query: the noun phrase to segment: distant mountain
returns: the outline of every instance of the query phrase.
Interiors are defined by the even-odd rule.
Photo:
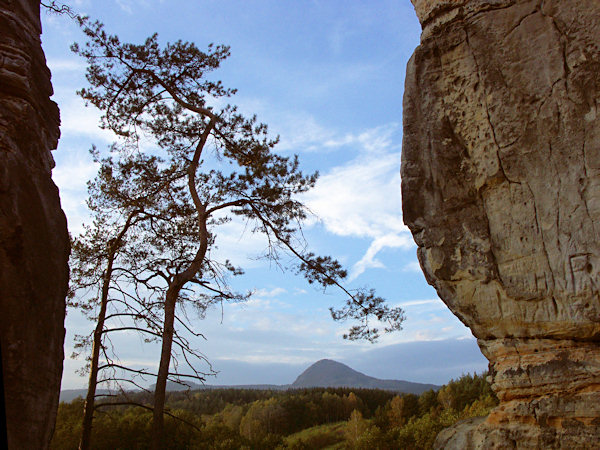
[[[407,393],[420,394],[431,389],[437,390],[441,386],[398,380],[383,380],[368,376],[351,368],[344,364],[328,359],[323,359],[313,364],[298,376],[294,383],[285,385],[260,384],[256,385],[204,385],[188,382],[189,387],[171,382],[167,383],[167,391],[172,391],[212,389],[242,389],[275,390],[298,389],[316,387],[341,387],[358,388],[379,389]],[[70,402],[78,397],[84,398],[86,394],[86,389],[62,390],[59,398],[61,402]],[[98,394],[106,394],[108,390],[98,390]],[[154,386],[148,388],[153,391]]]
[[[77,398],[85,398],[87,393],[87,389],[69,389],[65,390],[60,390],[60,402],[64,402],[69,403]],[[96,392],[97,395],[106,394],[110,392],[105,389],[98,389]]]
[[[253,385],[217,385],[199,384],[186,381],[186,385],[176,383],[168,381],[166,388],[167,391],[182,391],[191,390],[189,391],[208,389],[243,389],[266,390],[282,390],[289,389],[290,385],[255,384]],[[154,390],[155,386],[154,384],[148,389]]]
[[[437,390],[440,386],[430,384],[426,384],[411,382],[400,380],[383,380],[368,376],[353,369],[344,364],[328,359],[324,359],[315,363],[308,368],[301,374],[297,378],[291,386],[291,388],[328,387],[346,387],[390,390],[407,393],[420,394],[430,389]]]

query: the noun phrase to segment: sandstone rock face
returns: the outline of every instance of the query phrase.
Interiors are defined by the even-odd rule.
[[[423,28],[421,43],[408,65],[404,103],[404,136],[402,160],[403,216],[418,245],[418,256],[426,277],[449,308],[471,329],[490,364],[492,385],[502,403],[484,422],[471,421],[439,434],[439,448],[600,448],[600,3],[596,0],[412,0]]]
[[[50,76],[40,44],[39,2],[30,0],[0,1],[0,336],[9,448],[28,449],[47,448],[53,428],[58,404],[63,355],[65,297],[67,288],[69,243],[65,217],[61,209],[57,189],[51,179],[52,159],[50,150],[56,148],[59,135],[59,115],[57,105],[49,99],[52,92]]]

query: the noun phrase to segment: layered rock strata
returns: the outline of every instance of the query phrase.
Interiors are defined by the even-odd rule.
[[[501,403],[485,421],[470,421],[440,433],[437,443],[438,448],[600,448],[600,109],[600,3],[596,0],[412,0],[423,28],[421,43],[408,64],[404,102],[404,136],[402,160],[403,213],[417,243],[419,260],[427,279],[450,309],[471,329],[490,364],[492,385]]]
[[[63,355],[65,297],[67,288],[69,243],[65,217],[60,206],[58,191],[51,179],[53,161],[50,150],[56,148],[59,135],[59,113],[56,104],[49,99],[52,93],[50,75],[40,43],[39,2],[30,0],[0,1],[0,338],[9,448],[30,449],[47,448],[53,428],[58,404]]]

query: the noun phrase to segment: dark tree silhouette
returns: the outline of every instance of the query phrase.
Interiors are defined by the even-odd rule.
[[[161,276],[156,269],[164,258],[163,249],[154,247],[144,231],[144,222],[155,221],[156,213],[153,203],[168,204],[164,196],[170,193],[163,187],[180,174],[159,169],[159,160],[155,157],[139,154],[126,156],[117,161],[112,158],[99,159],[96,152],[95,157],[101,165],[98,175],[88,186],[89,195],[88,202],[94,221],[72,243],[70,306],[83,309],[96,326],[92,336],[78,336],[76,347],[90,347],[88,389],[85,404],[80,449],[90,448],[92,421],[95,408],[96,388],[99,383],[111,383],[113,390],[125,395],[124,384],[129,383],[143,390],[136,377],[147,375],[157,376],[146,369],[136,369],[118,361],[110,336],[118,332],[139,332],[148,341],[162,339],[161,306],[165,291],[164,284],[153,281]],[[187,364],[189,371],[185,376],[176,365],[173,381],[180,382],[182,376],[203,381],[206,374],[195,370],[195,363],[206,359],[193,348],[188,340],[175,330],[173,340],[183,361]],[[193,333],[185,316],[176,315],[175,319],[181,323],[184,329]],[[199,302],[204,308],[209,302]],[[160,218],[169,218],[165,212]]]

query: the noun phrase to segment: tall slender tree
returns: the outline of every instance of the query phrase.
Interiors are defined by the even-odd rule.
[[[88,186],[88,204],[94,220],[73,242],[71,265],[71,286],[73,294],[70,301],[70,306],[81,307],[97,325],[91,336],[79,336],[78,347],[90,347],[88,388],[84,408],[80,449],[90,448],[93,415],[96,408],[96,388],[99,383],[111,383],[113,390],[120,390],[124,394],[123,383],[133,383],[135,388],[143,388],[135,380],[122,374],[154,375],[146,369],[136,369],[118,361],[109,337],[113,333],[135,331],[142,334],[147,341],[162,338],[160,307],[163,303],[155,299],[164,297],[164,287],[152,281],[158,276],[151,268],[162,255],[162,249],[153,248],[150,242],[144,240],[140,225],[145,221],[154,221],[154,204],[161,204],[161,197],[168,193],[164,188],[173,179],[186,176],[175,171],[160,168],[160,159],[142,154],[126,155],[117,161],[112,158],[99,159],[95,152],[96,159],[101,165],[97,176]],[[187,361],[203,359],[202,355],[193,349],[187,339],[176,333],[173,340]],[[202,381],[205,374],[198,371],[190,364],[191,373],[187,376]],[[185,317],[177,319],[189,329]],[[160,218],[169,218],[165,213]]]
[[[160,47],[156,33],[140,45],[122,43],[117,36],[107,34],[100,23],[82,19],[81,24],[88,40],[82,48],[75,43],[72,50],[88,60],[87,79],[91,87],[80,90],[79,94],[102,111],[102,127],[111,130],[121,138],[120,150],[125,153],[142,153],[142,141],[151,141],[163,158],[161,168],[179,174],[161,187],[161,194],[147,195],[153,205],[146,212],[152,219],[138,223],[138,236],[159,253],[147,266],[148,271],[162,280],[164,287],[161,339],[162,347],[154,398],[153,428],[155,448],[163,448],[163,418],[166,383],[170,375],[177,306],[190,302],[200,306],[208,301],[235,298],[224,281],[223,273],[242,273],[227,261],[218,262],[211,251],[218,226],[238,216],[250,224],[250,230],[265,236],[268,243],[266,257],[277,260],[285,253],[293,255],[297,261],[297,269],[312,283],[339,287],[348,298],[342,310],[331,310],[335,320],[358,319],[360,323],[351,328],[348,338],[377,339],[378,330],[370,326],[370,317],[386,322],[385,331],[399,330],[404,317],[401,309],[390,307],[372,291],[348,291],[341,283],[347,273],[335,259],[309,253],[301,237],[301,225],[308,212],[297,197],[315,185],[318,174],[304,175],[299,169],[298,159],[281,156],[274,151],[277,141],[269,137],[266,125],[240,114],[235,106],[216,107],[236,92],[207,76],[229,55],[229,47],[210,45],[205,53],[191,43],[179,41]]]

